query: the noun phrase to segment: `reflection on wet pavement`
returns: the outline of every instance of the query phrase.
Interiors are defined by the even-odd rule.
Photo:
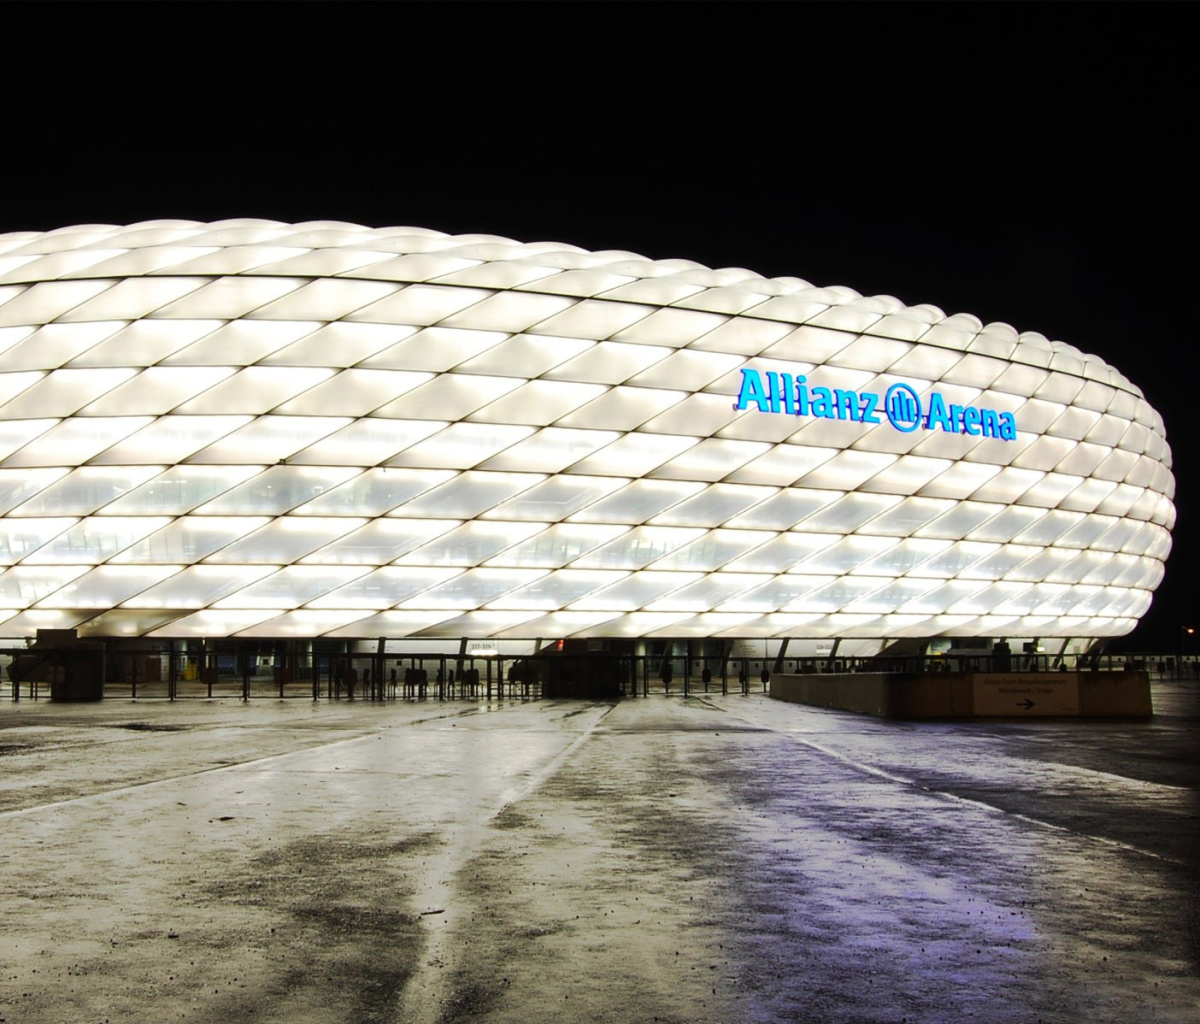
[[[1168,693],[1171,714],[1145,723],[897,723],[773,702],[759,695],[598,703],[318,705],[296,702],[0,707],[0,1017],[8,1021],[613,1021],[1195,1021],[1200,1001],[1198,974],[1196,697]]]

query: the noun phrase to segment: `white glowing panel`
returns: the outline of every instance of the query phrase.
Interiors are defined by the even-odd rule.
[[[0,237],[0,576],[0,635],[74,626],[87,636],[222,637],[874,637],[964,635],[1106,636],[1128,632],[1148,606],[1172,542],[1174,481],[1161,419],[1118,371],[1062,342],[843,288],[568,246],[395,228],[241,220],[213,225],[176,221]]]

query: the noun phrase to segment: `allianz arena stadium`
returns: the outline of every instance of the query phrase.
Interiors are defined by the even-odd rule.
[[[91,225],[0,235],[0,634],[21,642],[45,629],[76,629],[80,637],[344,639],[438,645],[484,639],[503,651],[566,638],[693,639],[825,645],[834,640],[874,653],[903,638],[1105,638],[1129,633],[1149,605],[1171,545],[1173,479],[1162,419],[1118,369],[1059,340],[846,288],[556,243],[329,222],[162,221],[123,226]]]

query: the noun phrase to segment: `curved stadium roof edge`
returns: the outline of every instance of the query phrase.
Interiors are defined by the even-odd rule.
[[[481,263],[518,262],[546,272],[516,286],[513,290],[585,297],[701,311],[735,312],[716,308],[737,294],[740,315],[771,319],[790,319],[781,303],[772,307],[766,300],[785,296],[822,306],[855,309],[868,323],[863,332],[912,341],[920,325],[952,327],[956,332],[1062,352],[1084,360],[1087,367],[1101,370],[1098,378],[1141,395],[1141,391],[1100,358],[1037,332],[1020,332],[1005,322],[986,323],[968,312],[949,315],[931,303],[907,306],[891,295],[865,296],[846,286],[817,287],[797,277],[767,278],[744,268],[713,269],[692,261],[679,259],[654,260],[626,250],[589,251],[565,242],[520,242],[493,234],[453,235],[417,227],[369,228],[341,221],[313,221],[294,224],[244,218],[208,223],[180,220],[146,221],[124,226],[100,224],[75,226],[46,232],[18,232],[0,236],[0,257],[22,258],[1,280],[7,284],[44,280],[37,256],[112,247],[129,251],[186,242],[193,246],[224,248],[267,244],[304,249],[357,250],[382,256],[436,254],[443,259],[464,259]],[[322,271],[314,267],[286,270],[288,276],[380,280],[437,281],[441,284],[467,286],[454,273],[422,275],[414,265],[407,274],[391,266],[384,275],[370,262],[355,267]],[[55,276],[59,279],[77,279],[118,272],[122,276],[205,275],[183,260],[183,265],[121,268],[85,263]],[[630,282],[659,282],[660,288],[645,287],[628,297],[604,275],[630,278]],[[272,275],[282,272],[276,261],[230,271],[248,275]],[[668,285],[688,289],[691,294],[670,298]],[[946,345],[946,338],[935,336],[925,343]],[[803,322],[821,323],[819,312]],[[912,326],[893,323],[893,318],[910,321]]]

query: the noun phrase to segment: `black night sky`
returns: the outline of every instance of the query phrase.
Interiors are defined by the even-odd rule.
[[[1126,648],[1177,648],[1181,626],[1195,620],[1200,549],[1191,525],[1197,498],[1190,462],[1196,430],[1192,239],[1196,236],[1195,59],[1185,16],[1171,5],[648,3],[530,4],[10,5],[2,113],[0,120],[0,231],[49,229],[76,223],[125,223],[158,217],[331,219],[550,240],[805,278],[1010,323],[1098,354],[1120,369],[1164,415],[1178,479],[1176,544],[1153,606]]]

